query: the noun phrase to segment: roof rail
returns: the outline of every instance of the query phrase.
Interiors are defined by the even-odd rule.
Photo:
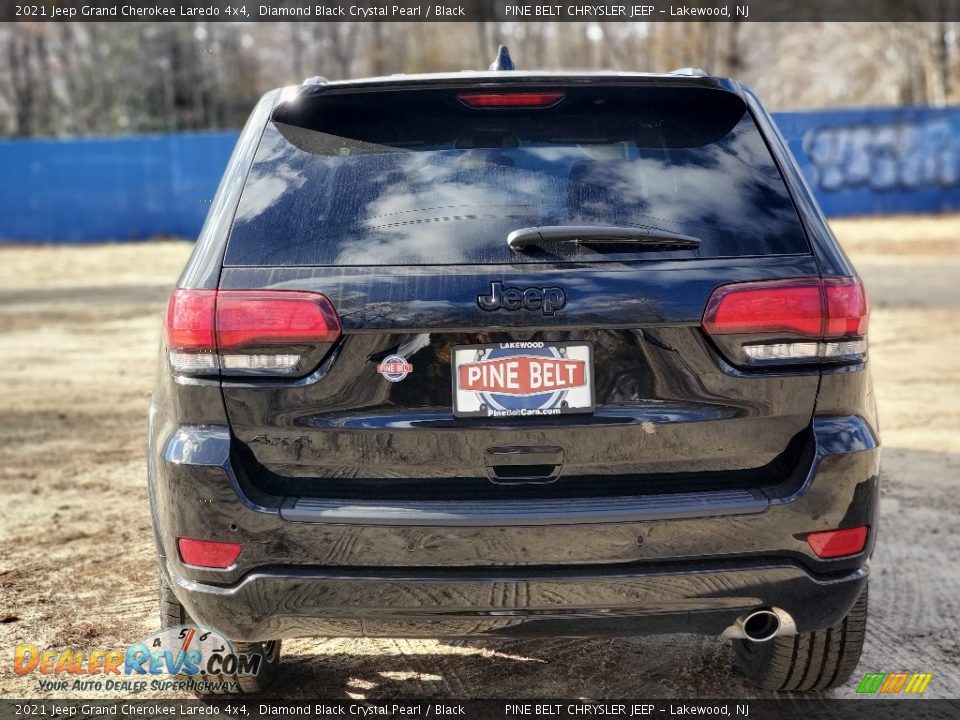
[[[708,73],[701,69],[702,68],[687,67],[675,69],[669,72],[670,75],[677,75],[693,77],[708,77]]]

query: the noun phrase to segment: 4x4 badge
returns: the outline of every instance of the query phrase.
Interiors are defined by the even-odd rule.
[[[508,286],[504,287],[501,281],[493,281],[488,295],[478,295],[477,304],[482,310],[491,311],[502,309],[513,311],[521,309],[532,310],[540,309],[544,315],[548,316],[565,307],[567,300],[565,291],[561,288],[556,286],[548,287],[533,287],[521,288]]]

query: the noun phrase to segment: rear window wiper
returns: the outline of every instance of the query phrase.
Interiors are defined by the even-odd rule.
[[[507,243],[511,250],[517,252],[531,246],[549,246],[555,244],[596,245],[620,244],[638,246],[642,248],[672,250],[697,249],[702,244],[698,238],[668,231],[635,227],[603,226],[554,225],[523,228],[511,232],[507,237]]]

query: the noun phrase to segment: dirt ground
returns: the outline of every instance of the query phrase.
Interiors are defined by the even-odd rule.
[[[163,303],[192,247],[183,241],[85,247],[0,247],[0,557],[0,697],[65,697],[38,691],[36,676],[21,678],[11,672],[13,647],[22,641],[62,649],[121,648],[157,629],[155,570],[145,482],[145,424]],[[960,344],[960,216],[835,222],[834,227],[867,282],[872,301],[871,354],[881,415],[884,449],[881,535],[873,569],[868,643],[859,671],[934,673],[927,696],[960,697]],[[275,695],[293,698],[470,697],[763,697],[728,674],[728,646],[717,638],[674,636],[638,639],[519,641],[302,640],[285,643],[283,667]],[[852,696],[852,684],[834,694]]]

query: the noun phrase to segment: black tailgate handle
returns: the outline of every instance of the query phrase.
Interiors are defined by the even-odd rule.
[[[563,464],[564,453],[562,448],[555,446],[501,446],[486,449],[484,456],[488,478],[493,482],[499,484],[539,484],[553,482],[558,478]]]

